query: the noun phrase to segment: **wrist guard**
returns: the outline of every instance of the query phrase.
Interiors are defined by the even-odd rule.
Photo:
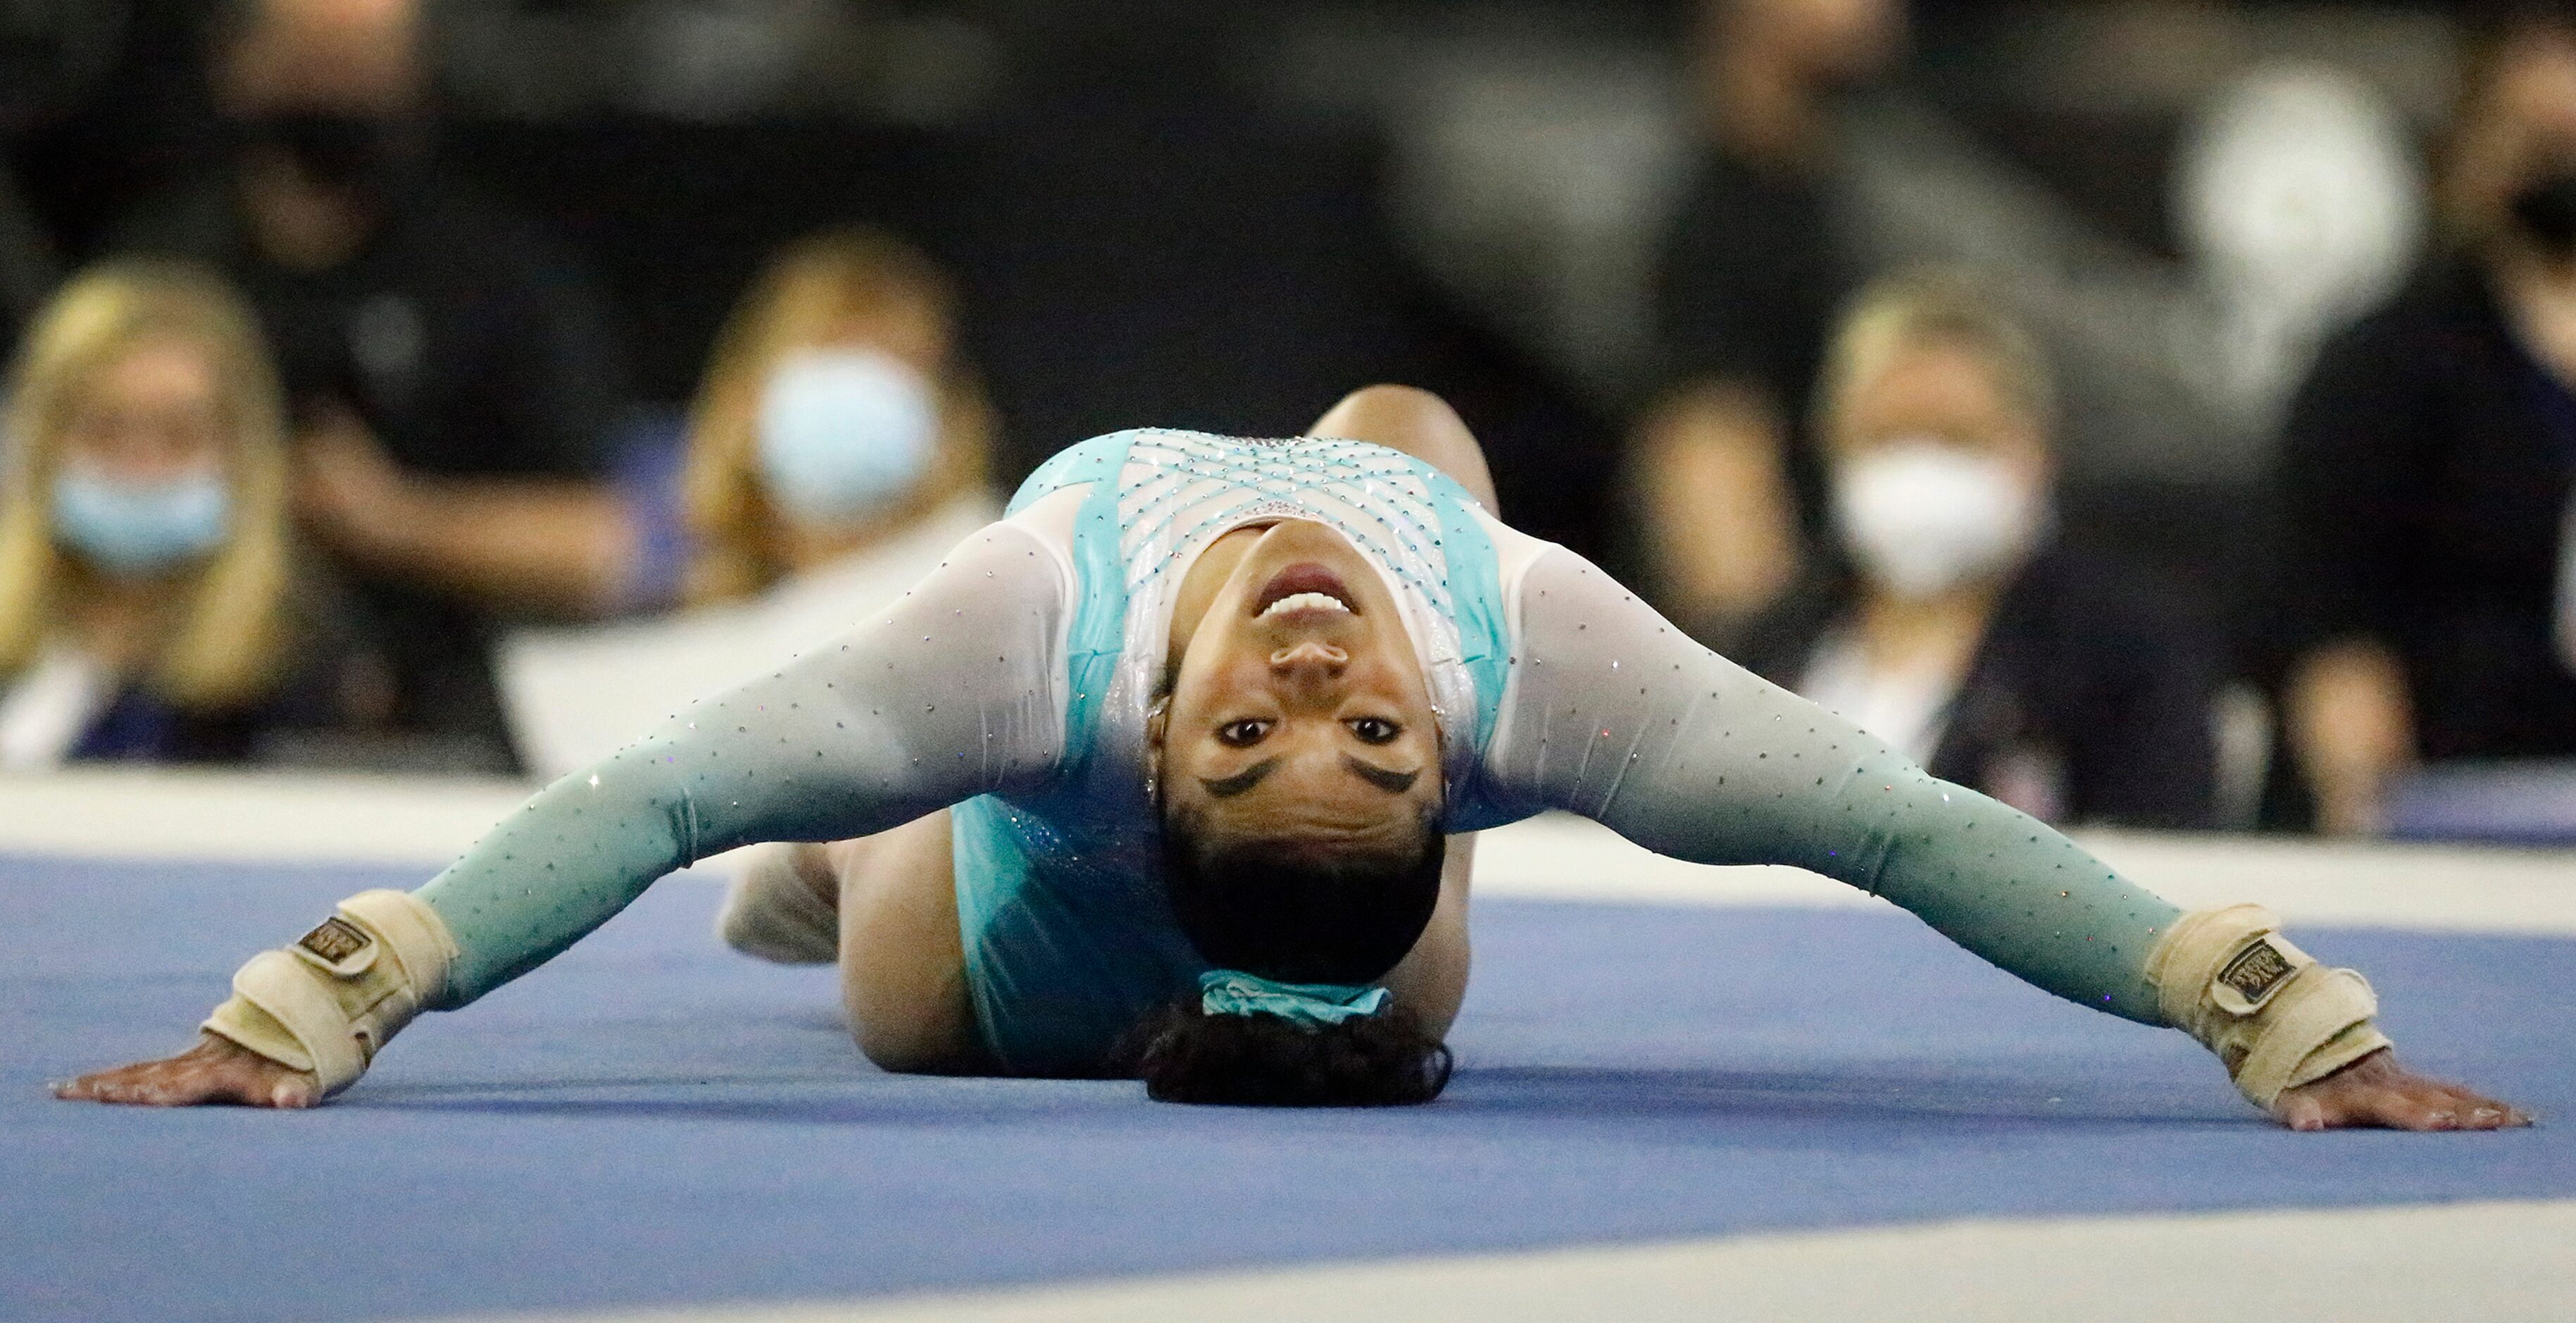
[[[446,926],[436,913],[409,893],[371,889],[339,903],[337,913],[288,948],[260,953],[234,975],[234,994],[201,1027],[275,1062],[316,1075],[326,1096],[345,1088],[362,1074],[377,1051],[423,1008],[443,995],[449,968],[458,951]]]
[[[2279,916],[2260,906],[2242,905],[2185,914],[2167,931],[2147,957],[2145,975],[2156,988],[2164,1018],[2216,1052],[2243,1094],[2266,1111],[2282,1091],[2307,1084],[2391,1043],[2373,1024],[2377,1001],[2367,982],[2354,970],[2325,967],[2278,934]]]

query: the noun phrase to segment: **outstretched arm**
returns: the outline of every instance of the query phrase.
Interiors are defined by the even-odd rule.
[[[74,1082],[64,1095],[109,1101],[305,1103],[346,1085],[415,1010],[457,1008],[544,962],[613,916],[658,878],[714,853],[759,840],[830,840],[876,833],[965,798],[1048,776],[1062,742],[1065,568],[1048,547],[1018,527],[1001,523],[970,537],[939,570],[876,619],[767,678],[690,707],[649,738],[542,791],[420,891],[358,896],[296,946],[254,959],[209,1027],[218,1038],[184,1057]],[[249,1068],[242,1051],[285,1069]]]
[[[2276,943],[2304,988],[2333,990],[2338,971],[2313,970],[2253,914],[2198,928],[2228,946],[2203,969],[2171,958],[2150,964],[2184,912],[2111,869],[2046,825],[1983,795],[1936,779],[1849,723],[1701,648],[1580,557],[1553,550],[1532,563],[1520,589],[1511,699],[1487,757],[1487,771],[1504,799],[1590,816],[1655,852],[1706,864],[1788,863],[1891,899],[1977,955],[2054,994],[2146,1024],[2185,1026],[2226,1056],[2245,1034],[2197,1010],[2226,958],[2260,942]],[[2258,1055],[2272,1082],[2248,1082],[2243,1055],[2227,1064],[2258,1102],[2286,1118],[2350,1124],[2401,1123],[2413,1113],[2369,1099],[2306,1109],[2302,1088],[2380,1048],[2366,1011],[2319,1034],[2333,1041],[2277,1067]],[[2486,1101],[2462,1094],[2456,1120],[2467,1125]]]

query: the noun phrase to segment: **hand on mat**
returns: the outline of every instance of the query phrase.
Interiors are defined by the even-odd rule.
[[[208,1032],[193,1048],[172,1058],[137,1063],[93,1073],[54,1087],[56,1098],[148,1106],[178,1106],[216,1104],[301,1108],[316,1106],[321,1100],[318,1081],[313,1074],[294,1070]]]
[[[2383,1048],[2320,1080],[2282,1092],[2271,1107],[2276,1118],[2294,1130],[2372,1127],[2418,1130],[2492,1129],[2531,1124],[2531,1118],[2515,1107],[2456,1086],[2413,1074],[2398,1064],[2391,1052]]]

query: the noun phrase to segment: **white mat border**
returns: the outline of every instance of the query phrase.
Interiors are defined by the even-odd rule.
[[[2186,1319],[2334,1320],[2338,1323],[2565,1323],[2576,1290],[2576,1200],[2342,1209],[2005,1219],[1295,1267],[849,1302],[507,1316],[512,1323],[1124,1323],[1143,1320],[1225,1320],[1252,1323],[1519,1323],[1524,1320],[1621,1320],[1625,1323],[1694,1323],[1714,1319],[1840,1322],[1894,1318],[1920,1323],[2160,1323]]]

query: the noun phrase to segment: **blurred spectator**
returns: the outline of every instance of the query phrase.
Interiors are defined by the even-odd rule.
[[[115,262],[91,269],[62,290],[32,326],[10,377],[5,485],[0,497],[0,766],[23,771],[75,759],[234,760],[252,755],[263,733],[329,721],[341,687],[310,602],[291,566],[283,421],[277,380],[249,311],[214,278],[163,263]]]
[[[2045,819],[2206,828],[2214,817],[2213,701],[2221,669],[2215,634],[2171,609],[2129,575],[2054,538],[2050,517],[2054,388],[2045,361],[2027,335],[1970,282],[1952,275],[1920,274],[1887,280],[1864,293],[1832,341],[1821,373],[1818,424],[1833,517],[1854,572],[1775,608],[1751,633],[1745,661],[1858,723],[1941,776],[1985,792]]]
[[[2293,656],[2285,721],[2322,830],[2375,830],[2390,781],[2415,759],[2576,755],[2576,688],[2568,502],[2576,483],[2576,181],[2576,17],[2551,7],[2504,21],[2475,44],[2445,164],[2443,192],[2455,241],[2390,303],[2328,344],[2290,412],[2279,478],[2289,538],[2280,602]]]
[[[383,634],[403,727],[443,741],[450,764],[506,767],[509,757],[486,654],[495,614],[531,611],[590,612],[615,602],[623,574],[614,494],[602,483],[624,398],[617,351],[587,289],[528,227],[458,195],[432,167],[418,8],[408,0],[246,0],[220,7],[212,35],[216,104],[234,130],[235,148],[201,188],[148,208],[128,244],[196,255],[231,269],[261,314],[277,353],[298,430],[297,509],[319,540],[348,563]]]
[[[959,500],[988,510],[992,413],[957,359],[954,296],[948,281],[927,256],[901,241],[874,231],[841,231],[788,247],[745,297],[717,338],[690,432],[686,475],[687,525],[693,541],[686,587],[689,601],[703,603],[744,597],[861,552]]]
[[[684,582],[692,611],[663,620],[581,629],[522,631],[504,642],[502,679],[520,749],[537,772],[565,772],[611,752],[673,710],[834,636],[911,585],[953,547],[1001,514],[988,480],[993,415],[958,355],[954,299],[946,276],[921,252],[883,233],[850,229],[792,244],[745,295],[718,337],[679,463],[657,488],[640,468],[629,498],[640,577]]]
[[[1899,0],[1703,0],[1697,60],[1703,159],[1661,253],[1655,304],[1667,385],[1645,418],[1631,463],[1648,578],[1665,612],[1718,642],[1798,578],[1805,542],[1823,529],[1822,481],[1813,449],[1802,429],[1830,319],[1864,274],[1838,238],[1828,195],[1837,152],[1830,112],[1838,90],[1887,66],[1902,41],[1905,17]]]

